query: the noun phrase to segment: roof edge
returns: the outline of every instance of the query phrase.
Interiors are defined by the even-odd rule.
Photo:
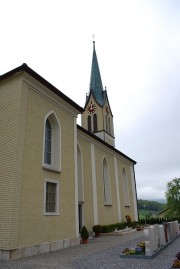
[[[98,137],[92,133],[89,132],[85,129],[79,125],[77,123],[77,128],[83,132],[87,134],[98,141],[99,142],[103,144],[119,154],[130,161],[133,162],[134,166],[135,164],[136,166],[137,162],[126,155],[114,147],[110,145]]]
[[[34,78],[48,88],[53,92],[64,100],[76,109],[81,113],[85,110],[84,109],[63,93],[54,86],[49,82],[37,73],[32,69],[25,63],[22,64],[22,65],[0,76],[0,81],[2,81],[5,79],[9,78],[14,75],[20,72],[25,72],[32,76]]]

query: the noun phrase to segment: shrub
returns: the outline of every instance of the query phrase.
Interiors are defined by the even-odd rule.
[[[98,224],[99,225],[94,225],[92,229],[93,229],[93,232],[97,233],[101,233],[102,231],[102,226]]]
[[[81,235],[82,239],[88,239],[89,237],[89,233],[86,227],[87,226],[83,226],[81,230]]]
[[[115,229],[119,230],[121,229],[125,229],[127,225],[127,222],[123,222],[119,223],[106,225],[102,225],[102,233],[107,233],[115,231]]]

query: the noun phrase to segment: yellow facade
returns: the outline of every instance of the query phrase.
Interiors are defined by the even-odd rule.
[[[75,216],[76,212],[75,207],[75,147],[74,145],[77,140],[74,125],[78,113],[77,109],[73,108],[62,99],[36,80],[25,73],[21,72],[22,73],[6,79],[1,82],[0,93],[1,125],[1,142],[0,147],[2,155],[1,165],[0,210],[0,250],[11,250],[33,245],[67,239],[73,239],[77,237]],[[43,154],[43,142],[44,122],[46,115],[51,111],[56,115],[59,121],[61,128],[61,171],[55,171],[44,168],[42,164]],[[58,182],[59,186],[58,192],[59,200],[59,214],[51,216],[44,214],[44,198],[45,192],[44,188],[46,179]]]
[[[0,120],[1,124],[0,133],[0,248],[0,259],[8,259],[26,256],[55,250],[79,243],[79,223],[84,224],[90,232],[94,224],[108,224],[115,223],[125,220],[125,215],[129,214],[133,220],[137,219],[136,189],[134,175],[134,166],[135,162],[114,148],[111,143],[107,143],[76,124],[77,115],[83,113],[83,109],[32,70],[25,64],[0,77]],[[60,146],[54,148],[55,156],[60,156],[58,165],[52,166],[44,164],[45,138],[46,123],[51,114],[57,122],[60,139]],[[46,207],[48,194],[47,186],[53,186],[56,190],[54,196],[56,200],[55,209],[51,215]],[[128,206],[124,204],[123,167],[126,172],[130,202]],[[78,215],[78,206],[82,207],[82,215]],[[105,195],[105,184],[108,191]],[[51,137],[56,137],[54,132]]]
[[[90,230],[94,224],[98,223],[102,225],[116,223],[122,221],[126,221],[125,215],[130,215],[133,220],[137,220],[137,204],[133,202],[136,200],[136,194],[134,191],[135,185],[134,179],[131,174],[131,169],[133,166],[132,162],[121,156],[121,154],[115,151],[113,148],[103,144],[98,140],[95,135],[87,136],[79,126],[78,133],[78,145],[80,145],[83,162],[83,175],[84,197],[84,222]],[[103,170],[103,159],[106,158],[109,168],[110,189],[112,201],[112,205],[106,205],[104,201],[104,193]],[[93,201],[92,174],[91,145],[94,145],[95,150],[94,150],[96,182],[97,209],[98,213],[97,223],[96,222],[93,216]],[[124,195],[123,176],[122,171],[123,167],[126,169],[128,181],[129,188],[130,206],[125,206],[124,201]],[[115,158],[117,163],[117,174],[116,176],[115,162]],[[119,203],[120,211],[118,215],[118,202]],[[119,192],[119,202],[117,197]],[[116,184],[116,180],[119,182]],[[119,185],[117,190],[117,184]]]

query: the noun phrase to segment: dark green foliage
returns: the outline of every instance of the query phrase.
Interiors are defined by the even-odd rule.
[[[81,230],[81,238],[84,239],[88,239],[89,237],[89,233],[86,227],[87,226],[83,226]]]
[[[119,223],[106,225],[102,225],[102,233],[105,233],[114,232],[116,228],[118,230],[125,229],[127,226],[127,222],[123,222]],[[134,226],[138,223],[136,222],[131,222],[131,227],[136,227]]]
[[[138,202],[138,209],[142,209],[152,211],[156,211],[158,212],[162,210],[166,207],[166,205],[155,201],[151,201],[139,199]]]
[[[143,219],[139,219],[139,221],[135,221],[131,222],[131,224],[127,227],[137,228],[139,226],[143,226],[147,224],[149,225],[156,224],[163,224],[163,222],[168,222],[178,220],[179,224],[180,222],[180,217],[178,218],[155,218]],[[102,233],[107,233],[114,232],[116,228],[118,230],[125,229],[127,226],[127,222],[122,222],[120,223],[106,225],[102,225]]]
[[[180,217],[180,178],[174,178],[173,180],[167,183],[167,189],[165,195],[167,199],[167,204],[168,210],[167,217]]]
[[[144,219],[140,219],[139,222],[140,222],[144,225],[145,224],[151,224],[149,225],[154,224],[162,224],[164,222],[169,222],[173,221],[178,220],[179,223],[180,221],[180,217],[178,218],[154,218]]]
[[[93,228],[93,232],[97,233],[101,233],[102,231],[102,226],[100,225],[94,225]]]

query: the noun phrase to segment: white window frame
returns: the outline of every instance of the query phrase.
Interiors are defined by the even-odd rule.
[[[49,216],[54,215],[52,216],[56,215],[59,215],[59,182],[56,180],[49,179],[45,179],[44,184],[44,210],[43,214]],[[47,183],[52,183],[56,184],[56,211],[54,212],[46,212],[46,189]]]
[[[113,205],[112,204],[111,188],[110,180],[109,169],[108,163],[106,158],[104,156],[103,161],[103,172],[102,170],[103,176],[104,192],[104,205],[109,206]],[[106,166],[105,168],[104,162],[106,162]],[[106,171],[105,169],[106,167]]]
[[[123,182],[124,198],[124,203],[125,207],[130,207],[130,201],[129,186],[129,182],[126,171],[125,167],[124,166],[122,170]]]
[[[42,163],[43,168],[49,170],[51,170],[57,172],[61,172],[61,127],[57,117],[54,111],[50,111],[46,116],[44,120],[44,125],[43,144]],[[51,125],[52,131],[51,158],[51,164],[46,163],[44,155],[45,155],[45,151],[46,127],[46,123],[47,119],[49,120]]]
[[[83,157],[81,149],[79,145],[79,143],[77,143],[77,166],[78,182],[78,202],[80,203],[84,203],[84,188],[83,171]]]

